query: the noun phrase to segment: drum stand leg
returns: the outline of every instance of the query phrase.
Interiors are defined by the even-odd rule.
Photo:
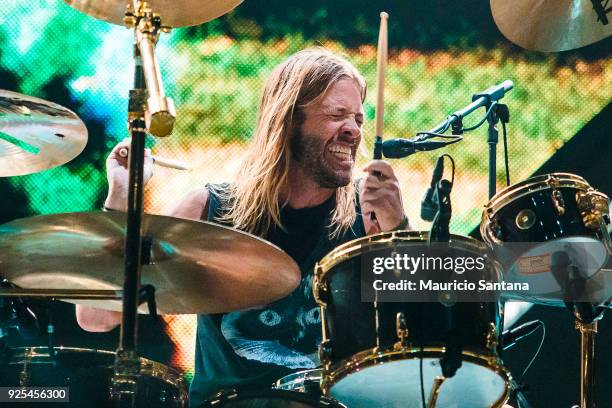
[[[581,367],[580,374],[581,378],[580,395],[580,408],[595,408],[594,388],[595,386],[595,342],[597,331],[597,320],[590,323],[585,323],[576,318],[576,328],[580,331],[581,337]]]

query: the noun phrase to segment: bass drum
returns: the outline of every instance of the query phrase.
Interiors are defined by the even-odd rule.
[[[347,408],[346,406],[332,399],[320,396],[314,396],[306,393],[277,389],[263,391],[239,392],[235,390],[222,391],[199,407],[200,408]]]
[[[51,356],[47,347],[27,347],[6,350],[0,370],[0,385],[7,387],[68,387],[69,403],[54,406],[66,406],[72,408],[111,407],[113,403],[109,402],[109,390],[113,373],[115,353],[110,351],[65,347],[54,347],[54,356]],[[182,408],[187,406],[188,395],[181,373],[160,363],[141,358],[140,363],[141,367],[136,400],[136,407],[167,408]],[[27,407],[28,403],[20,403],[19,406]]]
[[[390,257],[397,252],[423,247],[428,241],[428,232],[396,231],[364,237],[341,245],[324,257],[316,266],[313,287],[315,297],[321,306],[323,338],[319,353],[323,369],[321,388],[324,394],[332,397],[352,408],[420,408],[424,405],[437,408],[480,408],[501,407],[508,397],[510,376],[500,360],[501,347],[499,337],[502,329],[503,313],[499,302],[459,302],[446,306],[438,302],[362,302],[361,293],[363,260],[373,253]],[[449,246],[455,255],[470,257],[480,256],[488,251],[486,245],[471,238],[452,235]],[[447,378],[442,377],[442,360],[446,358],[460,364],[460,368]],[[488,263],[483,273],[491,273],[493,265]]]

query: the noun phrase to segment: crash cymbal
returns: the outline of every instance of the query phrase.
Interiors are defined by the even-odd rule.
[[[532,50],[552,52],[569,50],[585,46],[609,37],[612,33],[612,22],[607,22],[608,18],[612,19],[612,15],[606,16],[605,6],[602,1],[596,0],[491,0],[491,6],[493,17],[498,28],[507,39],[524,48]]]
[[[242,2],[241,0],[148,0],[147,3],[155,13],[160,14],[162,22],[165,26],[176,27],[181,27],[197,25],[217,18],[229,12]],[[124,25],[124,16],[127,6],[133,4],[133,0],[63,0],[69,5],[90,16],[115,24]]]
[[[142,220],[143,230],[143,261],[141,285],[150,284],[155,287],[155,296],[159,314],[219,313],[265,305],[290,293],[300,283],[300,269],[289,256],[277,247],[262,239],[234,229],[207,222],[199,222],[154,215],[144,215]],[[123,288],[124,262],[125,214],[120,212],[91,212],[48,215],[15,220],[0,226],[0,270],[4,277],[19,287],[30,289],[119,289]],[[114,300],[76,300],[72,303],[80,303],[104,309],[121,311],[121,302]]]
[[[57,104],[40,99],[5,90],[0,90],[0,177],[16,176],[34,173],[61,165],[75,158],[84,148],[87,142],[87,130],[85,126],[75,113]]]

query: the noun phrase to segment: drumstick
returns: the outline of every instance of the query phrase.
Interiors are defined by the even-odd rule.
[[[182,162],[175,160],[165,158],[153,155],[152,157],[154,164],[164,167],[171,168],[179,170],[190,170],[191,168]],[[119,151],[119,155],[124,158],[128,156],[128,148],[121,148]]]
[[[375,135],[376,137],[374,153],[374,159],[378,160],[382,159],[382,143],[384,123],[384,88],[385,74],[388,56],[387,23],[389,15],[385,12],[380,12],[380,19],[381,17],[379,33],[377,55],[377,80],[376,84],[377,88],[377,95],[375,115]]]
[[[384,86],[385,74],[388,56],[387,31],[387,22],[389,15],[385,12],[380,12],[381,19],[379,33],[377,55],[377,98],[375,114],[375,135],[376,137],[374,145],[374,160],[378,160],[382,159],[382,144],[384,119]],[[370,215],[370,220],[380,228],[375,214],[373,211]],[[379,179],[383,177],[379,172],[373,172]]]

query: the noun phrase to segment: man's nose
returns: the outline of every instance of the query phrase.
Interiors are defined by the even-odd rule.
[[[341,131],[341,135],[342,135],[353,140],[359,140],[361,133],[361,128],[353,116],[349,116],[344,122]]]

